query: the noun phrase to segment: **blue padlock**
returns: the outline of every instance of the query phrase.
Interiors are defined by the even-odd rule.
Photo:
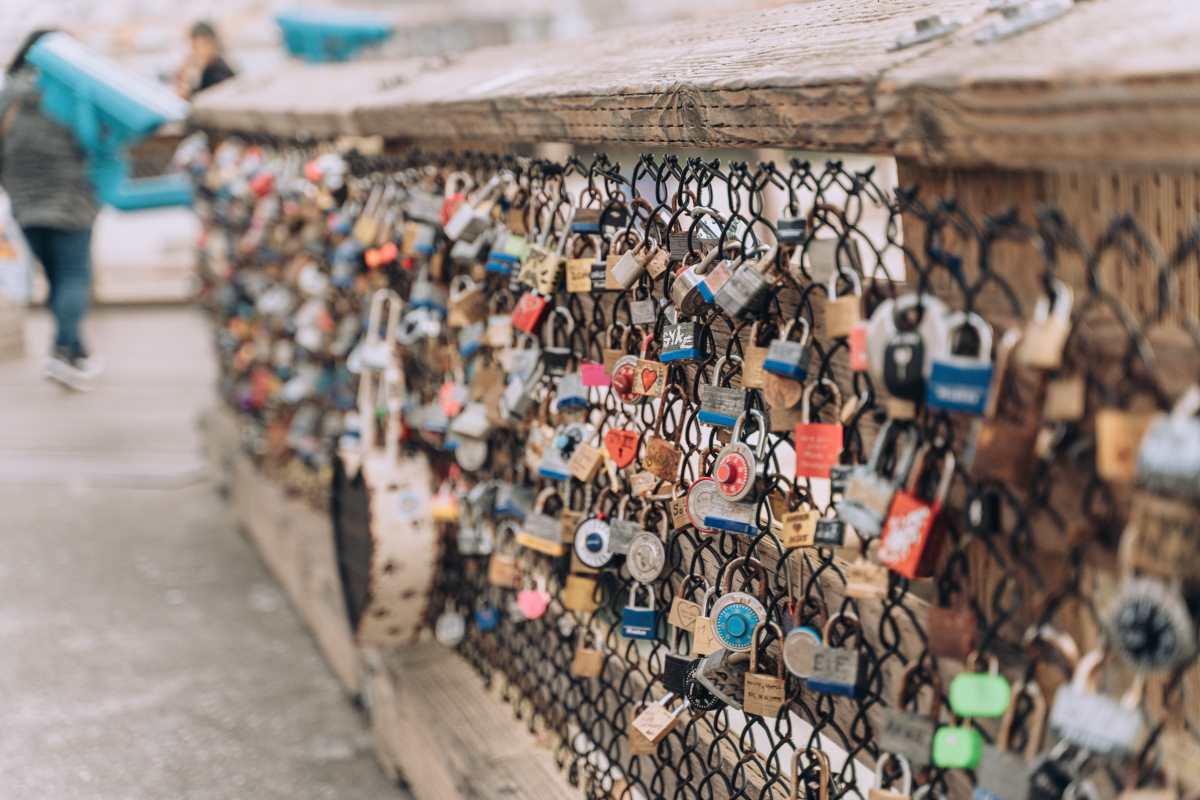
[[[702,353],[699,326],[694,322],[678,322],[665,325],[660,336],[660,351],[659,360],[664,363],[676,361],[696,360]]]
[[[987,408],[994,372],[992,357],[992,328],[975,312],[957,312],[946,317],[947,327],[951,334],[966,328],[974,329],[979,344],[974,355],[954,354],[952,346],[947,353],[935,356],[932,361],[930,374],[926,384],[926,405],[931,409],[982,416]]]
[[[753,559],[742,557],[729,561],[719,587],[725,591],[714,604],[710,613],[715,637],[725,649],[737,652],[745,652],[751,648],[755,629],[767,619],[766,609],[758,597],[743,591],[730,591],[735,570],[733,566],[742,562],[758,570],[760,580],[765,586],[766,578],[761,563]]]
[[[631,588],[629,602],[622,610],[622,636],[630,639],[653,640],[657,638],[658,613],[655,609],[655,598],[653,588],[640,583],[634,583]],[[637,594],[639,589],[645,589],[649,598],[649,606],[637,606]]]
[[[712,384],[700,384],[699,389],[701,404],[697,417],[701,423],[722,427],[733,427],[745,409],[746,393],[741,387],[721,386],[722,368],[728,357],[722,356],[715,364]]]
[[[805,317],[787,321],[780,333],[780,336],[770,342],[763,367],[767,372],[796,381],[802,381],[806,379],[811,356],[810,342],[811,338],[811,325]],[[801,328],[800,338],[795,340],[789,337],[798,322]]]
[[[500,620],[500,610],[496,607],[490,605],[487,605],[474,611],[474,620],[479,631],[486,633],[493,632],[498,627]]]

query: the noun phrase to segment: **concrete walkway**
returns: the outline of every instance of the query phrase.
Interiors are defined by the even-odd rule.
[[[213,398],[213,359],[207,323],[187,308],[98,311],[89,322],[90,343],[108,362],[108,372],[91,395],[71,395],[39,378],[39,362],[49,339],[50,319],[38,311],[26,323],[29,355],[23,363],[0,363],[0,704],[0,799],[104,800],[402,798],[374,763],[369,737],[293,612],[217,498],[201,458],[194,420]]]

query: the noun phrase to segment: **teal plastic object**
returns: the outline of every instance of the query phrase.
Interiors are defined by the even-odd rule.
[[[335,9],[304,9],[287,10],[277,15],[276,20],[282,31],[285,46],[290,54],[307,61],[316,63],[346,61],[354,57],[365,47],[386,41],[394,31],[394,26],[385,19],[369,13]]]
[[[985,673],[965,672],[955,676],[950,683],[948,697],[951,709],[956,716],[963,717],[994,718],[1002,716],[1007,708],[1011,693],[1010,684],[1004,676],[990,672]]]
[[[49,117],[71,128],[88,157],[90,176],[101,201],[123,209],[131,209],[191,204],[191,183],[182,175],[132,181],[123,149],[152,133],[164,124],[186,119],[189,106],[166,87],[131,72],[115,62],[89,50],[68,34],[54,33],[42,37],[29,52],[28,59],[38,70],[42,109]]]
[[[971,727],[958,726],[954,727],[941,727],[935,732],[932,745],[932,763],[940,769],[974,769],[981,759],[984,743],[980,732]]]

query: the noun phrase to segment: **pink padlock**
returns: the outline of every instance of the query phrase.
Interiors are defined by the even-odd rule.
[[[580,367],[582,383],[586,387],[605,388],[609,387],[611,380],[602,363],[590,362],[583,362]]]
[[[516,599],[518,608],[527,620],[536,620],[545,614],[551,600],[551,595],[545,589],[545,579],[539,575],[535,579],[537,585],[533,588],[524,588],[517,593]]]

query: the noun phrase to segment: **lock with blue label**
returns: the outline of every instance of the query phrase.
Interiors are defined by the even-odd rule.
[[[485,633],[492,632],[498,627],[500,619],[500,612],[498,608],[489,604],[477,609],[474,613],[474,618],[476,626],[478,630]]]
[[[658,613],[655,607],[655,599],[653,587],[635,582],[630,590],[629,603],[622,609],[622,636],[631,639],[652,640],[656,639],[658,617]],[[648,600],[648,606],[637,606],[639,590],[644,589]]]
[[[811,671],[807,679],[807,687],[812,691],[838,696],[857,697],[862,681],[862,664],[860,650],[862,633],[860,620],[855,614],[848,612],[838,612],[829,617],[822,630],[822,644],[813,650]],[[835,647],[830,644],[833,626],[839,620],[849,620],[854,624],[855,642],[853,647]]]
[[[689,489],[687,497],[688,514],[700,530],[720,530],[739,534],[754,535],[757,531],[757,503],[730,501],[723,496],[715,479],[705,477],[696,481]]]
[[[811,355],[810,343],[811,339],[811,326],[806,318],[801,317],[786,322],[779,337],[771,341],[763,366],[766,372],[797,381],[804,381],[807,376]],[[790,337],[798,322],[800,328],[799,338],[794,339]]]
[[[701,403],[698,418],[701,423],[723,427],[733,427],[745,409],[746,393],[742,388],[721,385],[723,376],[722,369],[729,357],[724,355],[717,362],[714,368],[712,383],[699,385],[699,394]],[[735,372],[740,370],[740,361],[734,366]]]
[[[948,316],[947,325],[952,337],[965,333],[974,340],[974,354],[955,352],[953,345],[944,353],[932,358],[930,375],[926,383],[926,405],[933,409],[979,416],[983,415],[987,407],[994,371],[992,356],[992,328],[975,312],[957,312]]]
[[[684,321],[665,325],[660,336],[660,361],[667,363],[677,361],[696,360],[703,352],[700,339],[701,333],[699,325],[694,322]]]
[[[768,618],[761,598],[744,591],[731,591],[736,565],[742,564],[752,569],[760,584],[760,592],[767,582],[764,566],[759,561],[745,556],[730,561],[725,568],[725,572],[719,585],[724,592],[714,604],[710,614],[714,633],[721,646],[728,650],[746,653],[751,647],[755,629]]]

